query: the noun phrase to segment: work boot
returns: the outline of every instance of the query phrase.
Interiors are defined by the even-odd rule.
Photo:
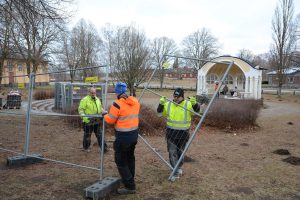
[[[180,176],[184,175],[183,174],[183,171],[180,167],[177,171]]]
[[[135,194],[136,192],[136,190],[133,190],[125,188],[119,188],[118,190],[117,188],[117,193],[120,194]]]
[[[82,148],[84,149],[81,150],[87,153],[88,153],[92,150],[90,148],[86,149]]]
[[[175,180],[180,178],[180,176],[178,172],[175,172],[173,176],[171,177],[170,181],[174,182]]]

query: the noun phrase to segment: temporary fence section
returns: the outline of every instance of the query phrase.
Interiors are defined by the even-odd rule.
[[[91,87],[91,86],[96,88],[96,95],[102,102],[105,90],[105,83],[78,83],[62,82],[58,82],[56,83],[55,84],[55,89],[54,96],[55,96],[54,100],[55,100],[54,104],[54,108],[64,110],[75,105],[79,104],[80,100],[87,95],[87,89]]]
[[[221,62],[226,68],[226,70],[219,85],[204,111],[202,115],[196,112],[190,107],[186,106],[189,104],[189,96],[196,96],[195,93],[186,91],[185,96],[186,101],[182,104],[178,104],[173,101],[173,92],[167,91],[157,92],[147,87],[151,85],[160,84],[161,88],[164,88],[163,83],[167,77],[161,76],[161,73],[165,73],[163,67],[156,68],[153,72],[147,83],[146,83],[139,99],[140,103],[147,103],[146,101],[154,102],[154,105],[149,105],[155,108],[160,103],[160,98],[165,97],[167,103],[163,104],[168,107],[163,109],[163,115],[167,118],[171,111],[170,108],[172,104],[184,110],[184,120],[182,124],[191,123],[190,114],[200,118],[200,120],[196,121],[188,130],[184,131],[176,129],[170,128],[167,126],[162,130],[158,131],[156,126],[152,126],[152,130],[148,131],[154,134],[160,134],[165,136],[166,140],[164,145],[161,140],[157,140],[151,143],[149,137],[145,138],[146,133],[141,130],[140,138],[172,171],[169,177],[169,180],[174,181],[182,172],[181,166],[182,166],[184,158],[194,139],[197,133],[199,133],[204,120],[215,99],[233,64],[233,62],[230,63],[226,62]],[[170,87],[177,88],[184,88],[182,87],[188,80],[182,78],[179,71],[179,74],[171,79],[174,84]],[[141,123],[145,123],[146,125],[150,122],[148,117],[145,118],[141,117]],[[178,69],[174,69],[175,75]],[[169,119],[166,119],[174,123],[180,123],[178,122],[173,122]],[[203,60],[207,62],[213,62],[208,60]],[[164,80],[163,80],[158,77],[164,77]],[[172,58],[176,56],[168,56]],[[196,85],[196,80],[194,82]]]
[[[81,123],[82,119],[78,112],[78,105],[81,98],[88,94],[87,90],[90,86],[95,87],[98,92],[99,98],[102,98],[103,108],[108,111],[107,100],[111,98],[107,95],[108,69],[107,65],[89,68],[72,70],[80,74],[72,73],[74,77],[86,77],[88,73],[83,70],[94,70],[102,67],[106,69],[106,73],[102,73],[93,71],[93,77],[97,76],[97,78],[90,78],[88,83],[70,83],[70,80],[65,79],[61,79],[53,85],[35,84],[35,80],[41,80],[47,75],[60,74],[70,72],[70,70],[55,72],[30,74],[28,81],[20,92],[23,93],[21,109],[11,110],[1,110],[0,115],[1,119],[6,119],[0,121],[2,129],[2,124],[7,123],[9,119],[16,123],[12,126],[7,128],[12,132],[7,133],[7,130],[1,130],[1,143],[0,150],[17,154],[21,157],[15,158],[12,162],[18,162],[18,159],[28,160],[30,158],[36,161],[44,160],[70,166],[93,170],[100,173],[100,180],[102,180],[104,175],[104,143],[112,140],[113,136],[105,136],[104,121],[94,121],[99,125],[95,131],[97,137],[93,136],[88,141],[90,143],[92,154],[87,154],[82,150],[83,132]],[[198,134],[203,122],[223,83],[233,63],[222,62],[227,69],[216,91],[201,115],[190,107],[190,102],[189,97],[196,97],[196,91],[186,89],[184,95],[186,100],[184,104],[178,104],[173,101],[173,91],[167,90],[152,90],[147,87],[156,84],[163,87],[165,80],[175,88],[183,86],[192,82],[196,85],[196,78],[188,79],[182,76],[168,77],[161,81],[161,73],[164,73],[163,69],[155,68],[139,97],[142,108],[140,116],[140,132],[139,136],[140,140],[144,142],[151,151],[138,152],[144,155],[152,152],[162,161],[162,165],[166,165],[168,169],[172,171],[168,180],[174,180],[181,167],[181,164],[195,137]],[[184,121],[192,124],[189,130],[189,134],[176,135],[175,140],[164,140],[166,134],[173,134],[172,130],[166,133],[167,123],[166,116],[171,112],[169,106],[175,106],[181,108],[184,112]],[[161,113],[161,118],[155,121],[156,111],[162,97],[165,97],[166,103],[169,107],[164,109]],[[95,115],[84,115],[90,119],[102,119],[102,114]],[[114,173],[108,162],[106,165],[109,176]],[[201,119],[193,121],[189,116],[190,114]],[[19,121],[23,123],[23,129],[18,127]],[[101,143],[101,150],[97,143]],[[15,138],[10,138],[12,134]],[[100,78],[103,82],[99,83]],[[145,162],[151,162],[149,159]]]
[[[1,78],[0,89],[0,124],[0,149],[6,149],[10,152],[22,152],[24,147],[24,131],[26,127],[26,117],[22,111],[22,107],[27,96],[27,89],[29,78],[25,75],[20,75],[19,70],[10,67],[4,69],[3,74],[4,76],[0,77]]]
[[[103,176],[103,150],[98,147],[94,147],[93,142],[91,145],[98,156],[94,156],[86,160],[86,152],[82,151],[83,130],[82,129],[81,117],[78,113],[78,106],[80,99],[84,96],[89,95],[87,89],[94,86],[98,92],[99,98],[103,99],[103,106],[106,110],[108,68],[107,65],[74,70],[75,72],[93,70],[93,76],[97,76],[97,82],[87,83],[67,83],[68,80],[61,80],[65,83],[58,83],[53,85],[39,84],[35,84],[35,80],[42,80],[47,75],[69,73],[71,70],[58,71],[58,72],[30,74],[26,87],[21,89],[22,97],[22,106],[18,109],[4,109],[0,110],[1,125],[0,144],[0,151],[17,154],[17,156],[7,158],[11,165],[29,163],[43,160],[81,168],[94,170],[100,174],[100,180]],[[55,109],[54,104],[55,85],[63,85],[64,90],[64,94],[69,94],[69,96],[62,95],[62,99],[66,100],[64,109]],[[104,122],[100,120],[99,127],[99,131],[104,139]],[[102,119],[101,113],[96,115],[86,115],[86,117]],[[8,93],[11,88],[1,87],[1,93]],[[99,72],[99,68],[105,69],[105,73]],[[103,82],[99,83],[99,79]]]

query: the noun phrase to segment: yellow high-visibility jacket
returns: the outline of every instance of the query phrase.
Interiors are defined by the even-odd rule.
[[[83,117],[86,115],[90,115],[101,114],[103,111],[102,105],[100,100],[96,96],[94,100],[90,95],[85,96],[80,102],[78,109],[79,114],[82,116],[82,119],[84,123],[88,123],[91,121],[87,118],[89,117]]]
[[[179,106],[178,106],[172,102],[167,102],[164,106],[163,115],[167,117],[167,127],[172,129],[179,130],[186,130],[190,128],[191,124],[191,120],[192,112],[187,111],[190,110],[193,111],[193,109],[192,105],[190,101],[185,100],[178,104],[189,110],[187,110]]]

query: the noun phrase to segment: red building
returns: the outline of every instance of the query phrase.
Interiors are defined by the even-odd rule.
[[[196,69],[185,67],[184,68],[170,69],[166,70],[165,72],[165,76],[166,78],[183,79],[196,78],[197,76],[197,71],[194,70]]]

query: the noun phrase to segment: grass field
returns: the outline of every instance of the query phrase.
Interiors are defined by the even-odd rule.
[[[213,127],[203,127],[193,142],[187,154],[190,159],[183,165],[184,175],[174,183],[167,180],[170,172],[167,166],[140,140],[136,149],[136,172],[137,194],[124,196],[112,194],[110,199],[124,199],[128,200],[139,199],[143,200],[174,199],[237,199],[246,200],[259,199],[263,200],[276,199],[288,199],[293,200],[300,199],[300,181],[299,165],[295,165],[282,161],[290,156],[300,157],[300,139],[299,132],[300,126],[299,122],[300,116],[300,96],[284,96],[279,100],[276,95],[264,95],[264,107],[257,121],[258,127],[251,129],[236,131],[220,130]],[[7,168],[6,163],[6,157],[14,155],[0,150],[0,199],[53,199],[57,200],[74,199],[83,199],[83,189],[99,180],[99,172],[47,162],[16,168]],[[39,153],[46,157],[89,166],[98,167],[100,162],[99,148],[94,144],[90,153],[82,152],[80,148],[83,134],[80,128],[71,127],[59,117],[33,117],[31,123],[31,131],[30,152]],[[0,115],[0,147],[22,152],[23,150],[25,126],[25,117]],[[104,157],[104,176],[119,176],[114,163],[112,146],[113,136],[108,135],[106,138],[111,149]],[[167,159],[166,144],[163,137],[154,136],[145,138]],[[157,96],[147,92],[142,99],[146,104],[156,106],[159,100]],[[287,149],[291,155],[279,155],[272,152],[279,149]],[[170,97],[172,92],[167,90],[160,93]],[[92,142],[97,141],[93,135]],[[156,127],[150,127],[154,132]],[[114,98],[113,94],[110,98]]]

